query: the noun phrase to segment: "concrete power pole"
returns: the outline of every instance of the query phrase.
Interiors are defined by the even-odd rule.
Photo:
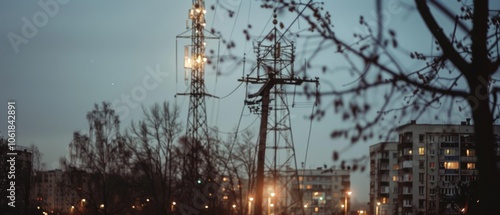
[[[253,94],[249,94],[246,103],[251,109],[261,114],[261,118],[257,156],[257,169],[254,211],[254,215],[261,215],[265,210],[269,214],[291,214],[295,213],[304,214],[301,191],[299,185],[295,152],[291,130],[290,115],[287,99],[286,87],[290,85],[298,86],[306,82],[318,83],[318,77],[314,80],[296,77],[293,70],[295,48],[294,43],[286,39],[276,26],[277,20],[274,14],[274,27],[254,48],[257,55],[257,77],[243,77],[238,81],[254,84],[261,84],[259,91]],[[267,148],[271,153],[266,158],[266,152]],[[265,202],[267,207],[262,207]]]

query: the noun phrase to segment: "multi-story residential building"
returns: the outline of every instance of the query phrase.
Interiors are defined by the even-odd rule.
[[[299,178],[297,187],[300,188],[303,203],[306,214],[333,214],[337,213],[344,214],[345,211],[350,211],[351,206],[349,197],[350,189],[350,170],[344,170],[332,168],[328,169],[319,168],[315,169],[298,169]]]
[[[56,170],[42,171],[37,172],[35,178],[36,178],[35,187],[35,198],[38,209],[44,211],[48,213],[61,213],[63,214],[70,213],[76,210],[80,210],[84,203],[85,205],[85,200],[80,198],[77,193],[67,189],[64,189],[63,182],[66,176],[63,171],[59,169],[54,169]]]
[[[467,120],[458,125],[448,124],[418,124],[414,121],[398,128],[399,138],[397,145],[397,164],[395,164],[394,143],[381,143],[370,147],[371,157],[371,180],[370,184],[371,208],[373,214],[397,214],[402,215],[425,214],[460,214],[459,210],[445,202],[452,202],[458,192],[457,185],[461,183],[475,180],[478,173],[476,166],[477,159],[475,149],[475,141],[473,127]],[[500,157],[500,141],[495,141],[497,154]],[[494,131],[497,137],[500,132],[500,126],[494,126]],[[398,174],[393,174],[396,169]],[[393,196],[397,191],[397,197]]]
[[[397,152],[398,142],[383,142],[370,146],[370,210],[370,214],[377,215],[391,215],[395,214],[397,207],[398,184],[397,183],[399,179],[398,170],[398,150]]]

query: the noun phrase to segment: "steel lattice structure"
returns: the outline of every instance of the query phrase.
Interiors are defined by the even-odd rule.
[[[288,40],[275,26],[265,37],[254,46],[258,64],[256,77],[247,77],[239,79],[239,81],[263,85],[258,92],[250,95],[246,101],[250,108],[261,115],[261,121],[257,159],[257,185],[255,193],[254,215],[266,214],[303,214],[302,196],[296,186],[298,182],[298,173],[291,127],[290,114],[287,98],[287,85],[300,85],[305,82],[319,83],[317,79],[314,80],[296,77],[293,70],[293,66],[295,58],[294,52],[295,50],[294,43]],[[275,16],[274,25],[277,21]]]

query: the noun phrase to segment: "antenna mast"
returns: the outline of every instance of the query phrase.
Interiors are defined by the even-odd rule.
[[[186,136],[184,149],[187,155],[182,169],[183,185],[186,189],[184,193],[184,197],[187,202],[191,204],[190,198],[193,198],[195,190],[207,181],[211,181],[215,170],[213,167],[212,155],[207,122],[206,105],[206,97],[216,97],[205,92],[205,68],[207,61],[207,56],[205,55],[206,43],[205,39],[220,39],[205,30],[206,23],[205,16],[206,12],[204,0],[192,0],[192,6],[188,13],[188,18],[187,25],[191,19],[191,26],[187,26],[188,30],[177,36],[177,38],[191,39],[190,44],[184,47],[184,58],[185,80],[190,85],[189,93],[177,93],[177,95],[188,96],[190,101],[189,105],[186,129]]]

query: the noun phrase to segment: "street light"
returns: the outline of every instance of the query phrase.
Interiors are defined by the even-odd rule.
[[[250,196],[249,201],[248,214],[251,215],[252,206],[252,202],[254,199],[255,198],[251,197]]]
[[[379,202],[377,202],[376,211],[376,215],[379,215],[379,208],[381,203]]]
[[[273,191],[270,195],[270,197],[268,197],[268,215],[271,214],[271,206],[272,208],[271,203],[271,197],[274,197],[276,195]]]
[[[347,202],[348,197],[353,193],[351,191],[347,191],[346,193],[347,195],[345,197],[345,205],[344,209],[345,211],[345,215],[348,215],[348,200]]]

